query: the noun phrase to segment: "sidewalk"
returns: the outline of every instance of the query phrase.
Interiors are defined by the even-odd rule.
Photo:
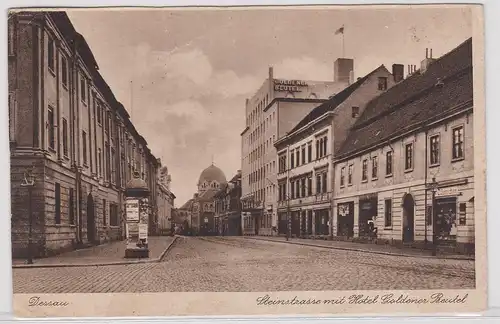
[[[42,267],[59,267],[82,266],[90,266],[111,265],[126,264],[143,263],[158,262],[172,245],[176,237],[164,236],[152,236],[148,238],[149,250],[149,259],[124,259],[126,245],[125,241],[116,241],[88,248],[77,250],[46,258],[34,259],[32,265],[26,264],[26,259],[12,259],[13,268]]]
[[[285,237],[267,236],[245,236],[246,239],[250,239],[284,243],[325,248],[340,250],[353,251],[368,253],[398,256],[405,257],[418,257],[443,259],[464,260],[474,260],[474,256],[454,254],[443,253],[433,256],[431,251],[427,250],[408,248],[401,248],[389,245],[380,245],[368,243],[363,243],[339,241],[321,240],[308,239],[290,238],[287,242]]]

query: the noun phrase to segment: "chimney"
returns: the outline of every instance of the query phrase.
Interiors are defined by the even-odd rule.
[[[269,76],[269,80],[272,80],[273,78],[273,67],[271,66],[270,65],[268,74]]]
[[[403,80],[404,78],[404,65],[402,64],[393,64],[392,67],[392,73],[394,80],[395,83],[397,83]]]
[[[193,198],[196,199],[198,198],[198,193],[194,193]]]
[[[429,66],[435,59],[432,58],[432,49],[430,49],[430,54],[428,48],[426,48],[426,55],[425,59],[421,61],[421,65],[420,70],[421,73],[425,73]]]
[[[354,70],[354,64],[353,59],[342,58],[338,58],[334,63],[334,81],[337,82],[349,83],[350,81],[350,75]]]
[[[354,71],[350,71],[349,76],[349,85],[354,83],[355,81],[354,75]]]
[[[242,170],[237,170],[237,175],[241,175],[242,174]]]

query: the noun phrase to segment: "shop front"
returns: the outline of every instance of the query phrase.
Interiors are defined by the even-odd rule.
[[[354,202],[348,202],[342,203],[337,204],[337,236],[341,237],[350,238],[354,237]]]
[[[313,234],[320,236],[329,235],[329,226],[330,222],[329,215],[329,209],[319,209],[314,211],[315,233]]]
[[[359,237],[364,238],[371,238],[375,235],[374,228],[374,224],[376,224],[377,211],[378,201],[378,194],[359,196],[359,214],[358,223]]]

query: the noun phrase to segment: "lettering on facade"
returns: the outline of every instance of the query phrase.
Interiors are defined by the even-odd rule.
[[[289,92],[301,92],[303,87],[307,87],[308,85],[305,81],[295,80],[281,80],[277,79],[275,80],[274,81],[274,90],[276,91]]]

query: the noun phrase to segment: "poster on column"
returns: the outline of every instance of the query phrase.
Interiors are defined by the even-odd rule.
[[[139,200],[137,199],[127,199],[126,204],[126,210],[127,222],[138,222],[139,220]]]

